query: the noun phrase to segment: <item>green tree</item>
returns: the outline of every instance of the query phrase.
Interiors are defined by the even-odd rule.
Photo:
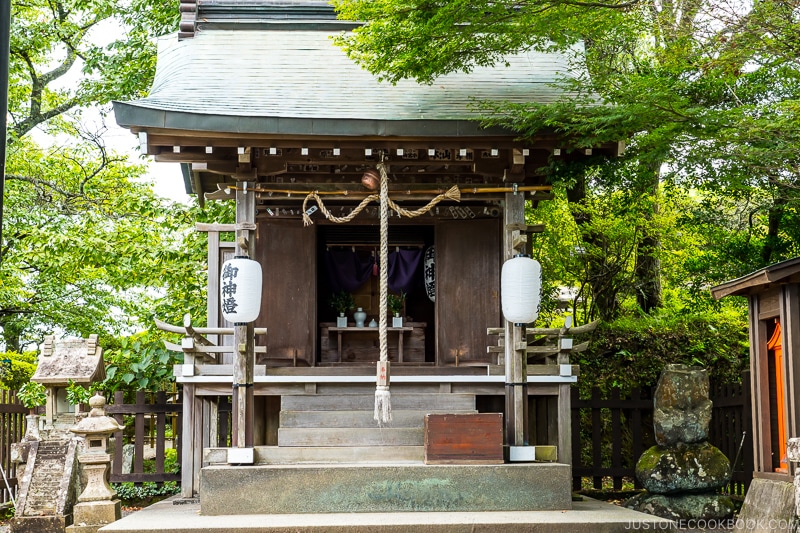
[[[9,112],[11,119],[9,140],[13,142],[40,126],[51,132],[61,132],[65,124],[75,118],[64,114],[87,107],[105,104],[113,100],[145,95],[155,71],[155,44],[152,37],[176,30],[178,19],[178,2],[163,2],[159,0],[13,0],[12,5],[12,27],[10,44],[9,81]],[[104,43],[102,37],[108,34],[116,36]]]
[[[148,307],[157,295],[163,296],[171,273],[190,258],[181,252],[181,233],[191,222],[187,207],[167,202],[155,196],[147,185],[136,181],[144,169],[121,160],[95,161],[91,149],[55,147],[45,152],[25,138],[13,145],[9,157],[2,270],[0,274],[0,324],[7,349],[18,351],[53,330],[85,336],[91,333],[114,335],[139,329],[149,317]]]
[[[111,100],[143,96],[151,83],[155,65],[155,36],[177,28],[178,3],[152,0],[28,0],[14,2],[11,40],[8,154],[3,241],[0,245],[0,325],[5,348],[18,351],[51,332],[83,335],[99,333],[102,339],[147,328],[156,307],[170,307],[161,301],[168,298],[175,306],[194,303],[203,296],[185,292],[198,290],[199,282],[173,279],[174,274],[201,277],[202,256],[187,253],[185,239],[197,208],[171,204],[155,196],[149,185],[142,181],[145,168],[109,151],[102,142],[102,131],[88,131],[83,122],[85,109],[100,109]],[[33,141],[30,135],[35,128],[48,134],[50,141]]]
[[[561,80],[564,99],[548,105],[516,105],[503,102],[483,102],[486,124],[507,126],[530,138],[545,127],[563,133],[578,149],[606,141],[628,140],[625,165],[614,165],[599,175],[592,163],[571,169],[554,165],[553,180],[565,182],[569,201],[585,203],[588,191],[599,184],[606,190],[625,188],[636,192],[640,236],[636,248],[635,285],[639,307],[647,313],[662,305],[661,282],[662,235],[657,232],[662,184],[672,182],[726,197],[767,187],[771,193],[761,197],[759,212],[764,214],[768,237],[762,241],[761,261],[781,258],[780,240],[789,219],[786,207],[795,200],[799,150],[798,55],[800,20],[795,4],[771,0],[754,4],[731,5],[714,0],[580,2],[569,0],[537,2],[429,2],[425,0],[337,0],[335,4],[342,18],[366,21],[363,26],[337,40],[352,58],[388,81],[409,77],[430,83],[438,76],[455,71],[468,71],[475,66],[502,64],[505,55],[528,49],[572,54],[575,76]],[[588,230],[582,234],[590,247],[598,237]],[[591,224],[578,209],[576,222]]]

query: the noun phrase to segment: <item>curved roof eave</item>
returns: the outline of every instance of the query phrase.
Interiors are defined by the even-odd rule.
[[[482,128],[479,122],[472,120],[381,120],[279,117],[253,117],[177,111],[152,108],[136,102],[124,102],[114,101],[113,105],[116,121],[122,127],[133,129],[181,130],[214,133],[223,132],[232,134],[253,135],[365,137],[481,137],[489,136],[508,137],[518,137],[517,133],[502,127]]]
[[[746,296],[774,284],[787,282],[789,277],[796,276],[800,271],[800,257],[796,257],[763,268],[736,279],[721,284],[711,288],[712,295],[716,300],[729,295]]]

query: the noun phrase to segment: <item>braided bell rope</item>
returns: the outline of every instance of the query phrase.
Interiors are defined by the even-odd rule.
[[[383,163],[379,163],[378,167],[381,176],[380,183],[380,246],[379,259],[381,267],[379,271],[379,344],[380,362],[388,362],[387,302],[388,290],[388,221],[389,213],[388,190],[388,177]],[[374,419],[381,425],[392,420],[390,393],[388,386],[376,385],[374,412]]]

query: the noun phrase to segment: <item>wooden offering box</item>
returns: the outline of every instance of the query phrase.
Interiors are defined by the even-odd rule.
[[[478,413],[476,414],[426,414],[424,425],[425,464],[458,464],[463,463],[504,464],[503,450],[502,413]]]

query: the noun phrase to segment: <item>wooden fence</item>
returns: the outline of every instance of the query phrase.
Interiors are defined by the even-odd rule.
[[[596,388],[589,399],[579,399],[577,388],[572,388],[573,490],[586,488],[622,490],[625,482],[641,488],[634,474],[635,465],[642,452],[655,444],[652,415],[654,388],[632,390],[629,397],[622,398],[618,389],[613,389],[606,399]],[[731,461],[733,469],[732,481],[725,491],[730,494],[743,495],[749,486],[753,472],[753,450],[751,432],[751,410],[749,384],[749,373],[745,372],[740,384],[711,385],[710,395],[713,405],[711,425],[709,429],[709,442],[720,449]]]
[[[581,489],[584,480],[594,488],[622,489],[625,481],[640,487],[634,476],[635,464],[643,451],[655,444],[652,419],[653,405],[653,389],[635,389],[624,399],[616,389],[606,399],[595,389],[590,399],[579,399],[577,389],[572,389],[573,485],[575,490]],[[123,393],[117,392],[105,410],[121,423],[131,426],[116,434],[116,443],[110,482],[151,482],[180,481],[180,473],[165,472],[165,458],[168,447],[174,447],[180,461],[181,400],[179,394],[140,392],[136,393],[135,404],[125,404]],[[746,372],[740,384],[712,386],[711,398],[714,403],[709,441],[725,453],[733,465],[733,479],[728,493],[743,495],[752,480],[753,450],[752,446],[749,377]],[[23,435],[26,409],[17,401],[14,392],[0,391],[0,462],[12,491],[16,492],[16,470],[10,459],[10,443],[21,441]],[[229,398],[222,396],[218,408],[218,446],[228,446],[231,411]],[[123,471],[123,451],[126,444],[132,445],[133,455],[129,471]],[[11,502],[11,495],[0,478],[1,503]],[[154,465],[151,472],[145,472],[145,457],[152,457]]]
[[[0,466],[5,479],[0,478],[0,506],[4,507],[11,504],[12,500],[16,498],[17,492],[16,464],[11,462],[10,457],[11,444],[21,440],[25,430],[25,415],[29,412],[18,400],[14,391],[0,390]]]
[[[165,459],[168,442],[176,449],[178,462],[181,456],[180,450],[181,442],[179,435],[181,424],[181,402],[178,394],[172,395],[175,401],[168,401],[168,394],[162,391],[155,394],[137,391],[134,404],[125,404],[123,393],[118,391],[114,396],[114,402],[106,407],[106,412],[120,423],[130,423],[132,417],[133,427],[115,433],[115,447],[110,482],[151,482],[180,481],[180,473],[165,472]],[[125,445],[132,445],[133,456],[130,462],[130,469],[124,468],[124,453]],[[154,466],[151,472],[145,472],[145,455],[153,456]]]

